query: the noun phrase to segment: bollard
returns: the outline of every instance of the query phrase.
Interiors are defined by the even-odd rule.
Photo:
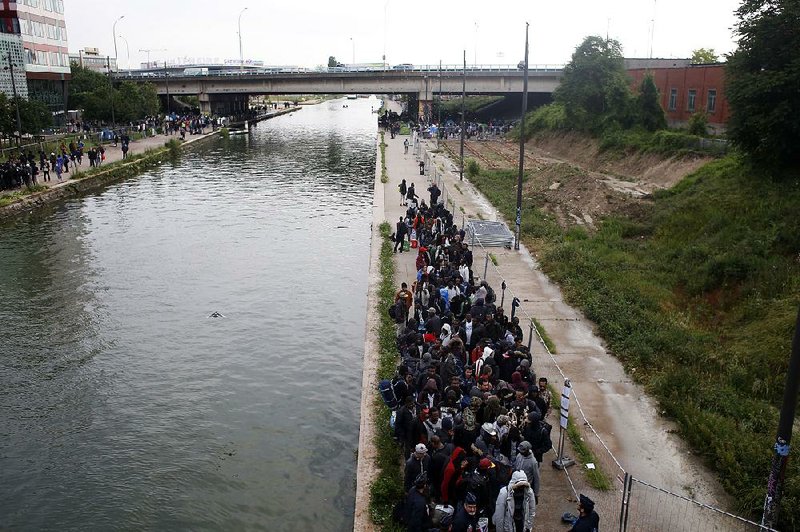
[[[504,280],[503,280],[501,284],[501,291],[502,289],[500,308],[503,308],[504,302],[504,297],[507,286]],[[530,351],[530,347],[529,345],[529,349]]]
[[[489,254],[487,250],[484,250],[486,254],[485,257],[485,264],[484,271],[483,280],[486,280],[488,272]]]

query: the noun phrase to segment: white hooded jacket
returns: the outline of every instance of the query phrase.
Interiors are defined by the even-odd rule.
[[[517,486],[524,491],[523,505],[524,519],[524,530],[527,532],[532,530],[535,514],[536,506],[534,493],[529,484],[525,473],[521,471],[515,471],[512,475],[509,484],[501,489],[496,502],[496,506],[493,519],[497,532],[515,532],[514,521],[514,487]]]

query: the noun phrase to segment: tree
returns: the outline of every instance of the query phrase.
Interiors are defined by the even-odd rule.
[[[627,80],[620,42],[589,35],[576,49],[569,63],[565,68],[563,77],[560,85],[554,94],[555,101],[563,105],[566,113],[566,122],[570,127],[595,132],[614,125],[626,128],[631,126],[633,116],[631,103],[632,97]]]
[[[22,129],[22,133],[33,134],[41,134],[42,130],[52,125],[53,119],[52,113],[45,103],[35,100],[27,100],[20,98],[16,98],[19,105]],[[14,123],[16,129],[16,121]]]
[[[663,109],[660,104],[658,91],[652,75],[648,73],[641,82],[638,94],[636,98],[636,105],[638,113],[638,123],[647,130],[652,132],[657,130],[666,128],[667,124]]]
[[[699,48],[693,51],[691,61],[692,64],[704,64],[717,63],[720,57],[716,54],[714,49]]]
[[[739,38],[737,50],[728,58],[726,77],[726,94],[731,110],[727,133],[731,141],[761,167],[777,169],[800,164],[800,119],[800,53],[800,3],[795,0],[745,0],[736,12],[738,20],[736,31]]]
[[[329,56],[328,63],[328,67],[331,68],[338,66],[338,63],[335,57],[333,56]]]

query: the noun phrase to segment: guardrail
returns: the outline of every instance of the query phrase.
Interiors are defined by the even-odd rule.
[[[186,74],[182,72],[169,72],[154,70],[138,72],[118,72],[113,75],[120,79],[133,79],[186,78],[191,79],[202,78],[225,77],[281,76],[288,74],[336,74],[381,73],[424,73],[435,74],[449,72],[460,72],[465,71],[463,65],[440,65],[424,65],[360,67],[330,67],[321,70],[300,68],[245,70],[232,69],[217,71],[212,71],[205,74]],[[522,72],[517,65],[466,65],[466,73],[490,73],[495,72],[518,73]],[[550,72],[555,73],[563,71],[564,65],[542,64],[544,65],[529,65],[529,72]]]

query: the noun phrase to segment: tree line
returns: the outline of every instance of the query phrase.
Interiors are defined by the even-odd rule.
[[[800,136],[800,55],[800,3],[795,0],[744,0],[736,13],[738,20],[735,30],[739,47],[728,56],[726,64],[725,91],[731,113],[727,128],[727,138],[756,168],[780,172],[788,168],[796,168],[800,162],[800,151],[797,147]],[[553,103],[539,108],[526,116],[525,125],[528,134],[541,129],[582,131],[594,136],[607,137],[622,131],[656,132],[668,128],[656,85],[651,76],[645,76],[637,90],[631,90],[620,43],[615,40],[590,35],[577,47],[565,69],[561,83],[553,95]],[[688,133],[698,135],[706,134],[707,119],[703,113],[696,113],[689,122]],[[719,59],[713,49],[694,50],[692,64],[716,63]]]

